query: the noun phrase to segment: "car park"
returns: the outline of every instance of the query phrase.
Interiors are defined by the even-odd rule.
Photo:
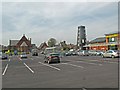
[[[56,63],[54,62],[59,63],[60,63],[60,60],[59,53],[50,53],[46,55],[45,56],[45,61],[44,62],[49,64],[52,63]]]
[[[27,55],[24,51],[20,56],[20,58],[27,58]]]
[[[106,52],[102,54],[102,57],[111,57],[112,58],[119,57],[119,52],[116,50],[110,50],[106,51]]]

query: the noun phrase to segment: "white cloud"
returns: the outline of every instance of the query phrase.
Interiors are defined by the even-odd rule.
[[[116,7],[117,9],[117,3],[72,3],[68,3],[62,2],[58,3],[54,2],[50,3],[46,2],[46,3],[41,2],[39,3],[34,3],[27,2],[23,3],[3,3],[3,26],[4,33],[3,31],[4,38],[3,43],[7,45],[9,39],[20,39],[20,38],[22,34],[26,34],[27,36],[32,38],[33,43],[35,43],[38,45],[42,42],[47,41],[49,38],[54,37],[59,41],[65,40],[69,43],[76,43],[76,39],[77,27],[82,24],[86,26],[87,32],[87,37],[90,39],[103,35],[107,32],[116,31],[117,23],[117,12]],[[111,13],[113,9],[115,13],[111,14]],[[110,15],[107,15],[106,12],[110,13]],[[100,14],[104,16],[102,16],[100,18]],[[109,10],[111,11],[106,11]],[[5,37],[8,36],[10,37]],[[9,26],[8,24],[9,22]]]
[[[2,0],[2,2],[118,2],[120,0],[64,0],[66,1],[62,0],[16,0],[18,1],[14,0]]]

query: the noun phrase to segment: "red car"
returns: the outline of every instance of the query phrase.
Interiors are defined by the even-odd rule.
[[[59,55],[60,57],[59,53],[50,53],[46,55],[45,58],[46,60],[44,62],[49,64],[52,63],[56,63],[54,62],[59,63],[60,63],[60,59]]]

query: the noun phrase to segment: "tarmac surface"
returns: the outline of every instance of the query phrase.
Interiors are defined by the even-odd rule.
[[[10,59],[4,60],[0,60],[2,63],[2,88],[84,88],[82,87],[89,88],[118,88],[118,77],[119,73],[118,69],[119,63],[119,58],[103,58],[100,56],[65,56],[61,58],[61,63],[57,63],[51,64],[44,63],[44,56],[40,54],[39,56],[34,56],[28,55],[28,58],[26,59],[20,59],[19,56],[12,56],[8,58]]]

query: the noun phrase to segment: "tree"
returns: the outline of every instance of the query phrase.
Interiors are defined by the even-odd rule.
[[[69,50],[69,48],[66,43],[66,41],[62,41],[64,42],[60,42],[63,50]]]
[[[51,37],[48,41],[48,46],[51,47],[55,46],[56,42],[57,42],[56,39],[52,38]]]

